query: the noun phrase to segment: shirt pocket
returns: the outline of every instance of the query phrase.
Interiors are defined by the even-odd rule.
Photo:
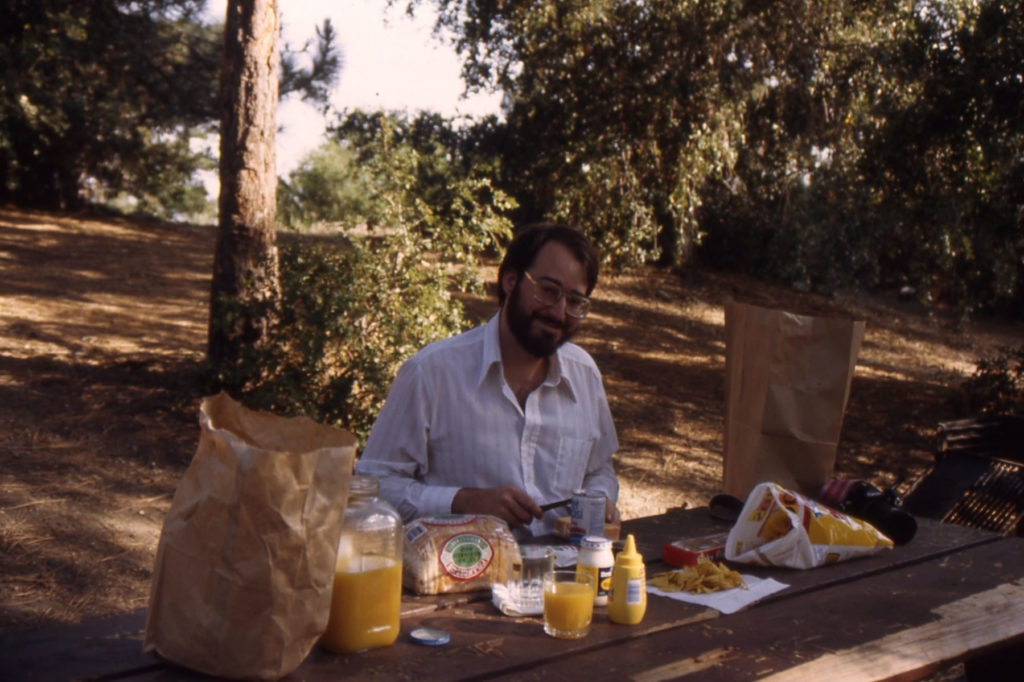
[[[568,493],[582,486],[590,456],[596,439],[586,439],[566,437],[561,437],[559,442],[557,463],[555,473],[555,483],[557,488]]]

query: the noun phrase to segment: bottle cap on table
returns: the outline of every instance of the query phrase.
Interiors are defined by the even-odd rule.
[[[410,637],[414,643],[429,646],[441,646],[447,644],[450,640],[450,634],[445,630],[439,628],[427,627],[421,627],[410,632]]]

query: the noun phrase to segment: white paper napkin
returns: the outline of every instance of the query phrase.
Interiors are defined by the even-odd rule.
[[[666,592],[650,585],[647,586],[648,593],[662,596],[715,609],[724,614],[732,614],[776,592],[785,589],[790,586],[770,578],[765,579],[747,575],[742,576],[747,585],[747,589],[737,588],[706,594],[696,594],[684,591]]]
[[[555,553],[555,564],[556,568],[565,568],[574,566],[577,562],[579,547],[569,544],[563,544],[561,545],[551,545],[547,547]]]
[[[511,616],[520,616],[543,615],[543,605],[526,605],[515,603],[511,597],[507,586],[502,583],[496,583],[492,585],[492,602],[496,608],[504,614]]]
[[[543,615],[543,604],[525,604],[515,603],[506,584],[502,583],[494,583],[492,587],[492,602],[503,614],[513,616],[522,616]],[[560,569],[575,566],[580,547],[568,544],[546,546],[554,553],[555,558],[554,562],[555,568]]]

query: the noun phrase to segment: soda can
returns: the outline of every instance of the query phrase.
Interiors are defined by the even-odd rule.
[[[574,545],[580,545],[583,537],[590,535],[603,537],[604,533],[605,505],[605,496],[602,492],[579,489],[574,491],[570,504],[570,543]]]

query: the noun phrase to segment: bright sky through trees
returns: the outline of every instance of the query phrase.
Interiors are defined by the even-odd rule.
[[[459,77],[461,65],[456,53],[431,35],[434,17],[429,5],[421,6],[415,18],[407,16],[401,6],[387,9],[385,0],[280,0],[279,5],[285,41],[295,50],[308,41],[315,46],[315,27],[329,16],[338,36],[338,42],[343,58],[343,68],[331,102],[336,109],[351,108],[399,110],[414,115],[418,109],[436,111],[446,116],[495,114],[500,107],[501,96],[484,94],[462,100],[463,85]],[[285,175],[296,167],[303,156],[321,141],[325,122],[316,109],[290,96],[278,109],[277,167],[279,175]],[[222,22],[225,3],[211,0],[208,10],[210,18]]]

